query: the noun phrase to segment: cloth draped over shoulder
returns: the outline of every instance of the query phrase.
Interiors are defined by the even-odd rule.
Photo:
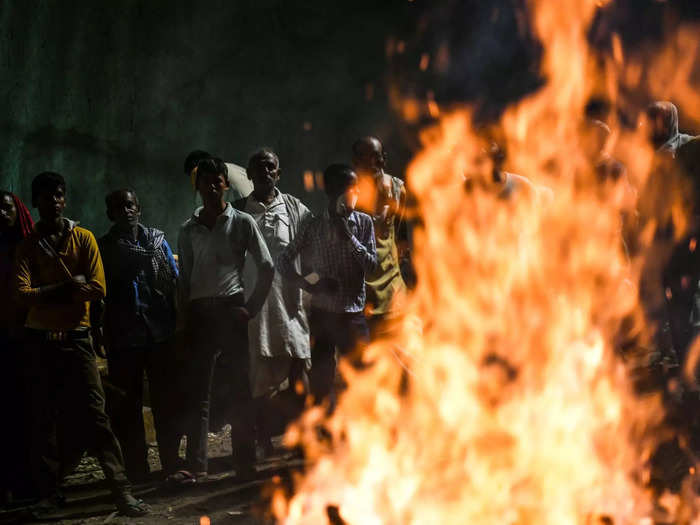
[[[300,223],[307,221],[304,217],[311,217],[302,211],[305,207],[300,200],[286,193],[280,193],[289,215],[290,229],[290,238],[294,240],[304,226]],[[299,311],[303,309],[303,299],[302,290],[296,287],[286,286],[283,291],[284,295],[286,309],[291,313]],[[232,206],[238,210],[244,212],[248,196],[232,202]],[[300,274],[304,275],[302,257],[300,256],[295,259],[294,266],[296,271]]]
[[[677,108],[673,103],[666,101],[661,101],[653,103],[649,108],[648,111],[660,116],[664,121],[666,127],[669,131],[666,141],[657,148],[658,151],[671,153],[674,157],[678,149],[693,139],[693,136],[679,132],[679,117]]]

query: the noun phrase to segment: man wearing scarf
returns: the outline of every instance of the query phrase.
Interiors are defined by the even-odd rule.
[[[171,250],[162,231],[144,226],[139,222],[141,209],[138,198],[133,191],[124,189],[112,192],[106,197],[107,215],[115,223],[108,233],[99,240],[105,271],[108,292],[105,301],[104,335],[108,353],[109,379],[115,389],[111,409],[114,430],[122,446],[128,475],[131,480],[145,480],[149,474],[142,408],[143,374],[147,374],[161,461],[165,475],[175,472],[180,435],[175,430],[176,415],[167,412],[169,391],[172,387],[174,374],[171,344],[175,329],[175,295],[178,272]]]

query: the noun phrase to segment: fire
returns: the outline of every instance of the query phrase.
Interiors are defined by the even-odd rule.
[[[664,414],[659,394],[637,395],[630,377],[631,370],[645,359],[643,348],[649,336],[638,290],[656,226],[668,218],[682,234],[684,210],[668,180],[664,189],[670,197],[645,210],[637,224],[636,252],[628,254],[622,239],[622,220],[634,213],[637,202],[624,179],[600,181],[591,164],[583,115],[586,102],[596,93],[618,101],[618,84],[630,78],[620,40],[603,68],[587,45],[586,31],[600,0],[539,0],[532,5],[532,22],[545,48],[542,65],[546,86],[507,110],[498,128],[499,141],[507,152],[507,169],[528,177],[538,186],[504,201],[493,188],[487,136],[474,132],[468,108],[441,112],[440,123],[422,133],[423,148],[409,167],[407,180],[424,225],[415,233],[415,265],[420,279],[393,334],[372,344],[363,358],[372,365],[360,371],[343,362],[340,367],[349,385],[334,415],[327,419],[320,408],[311,408],[287,433],[288,442],[302,442],[313,465],[296,483],[296,494],[289,500],[279,490],[273,497],[273,512],[282,523],[415,524],[651,524],[653,514],[663,507],[668,523],[690,523],[695,513],[692,501],[672,494],[655,495],[647,488],[649,456],[660,439]],[[641,131],[620,129],[611,121],[614,130],[605,146],[626,164],[633,186],[649,192],[654,157]],[[320,438],[316,428],[323,423],[333,439]]]

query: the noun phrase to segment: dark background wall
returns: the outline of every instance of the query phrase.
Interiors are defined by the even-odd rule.
[[[190,215],[197,200],[181,170],[185,154],[199,147],[238,164],[245,164],[250,151],[259,146],[271,146],[279,153],[283,170],[281,189],[300,196],[315,210],[324,202],[320,191],[305,191],[302,174],[307,170],[318,172],[331,162],[348,161],[350,145],[359,135],[378,134],[389,153],[389,171],[400,176],[418,143],[416,130],[432,120],[425,107],[411,123],[401,118],[396,101],[408,98],[424,101],[432,97],[442,108],[469,100],[484,120],[496,119],[505,104],[538,87],[541,46],[528,26],[528,0],[135,0],[0,0],[0,188],[13,190],[29,203],[31,178],[42,170],[57,170],[67,177],[69,188],[68,215],[100,235],[108,228],[102,199],[109,190],[129,186],[141,196],[144,222],[163,228],[174,243],[179,224]],[[591,31],[591,41],[604,51],[613,32],[621,34],[627,53],[671,35],[680,22],[700,19],[700,3],[696,0],[617,0],[601,10]],[[425,68],[418,67],[424,56],[430,58]]]
[[[323,201],[320,192],[305,192],[302,175],[305,170],[319,171],[332,161],[348,161],[351,142],[361,134],[375,133],[386,140],[389,150],[396,149],[394,170],[400,172],[408,155],[395,133],[396,116],[387,103],[385,83],[385,42],[391,31],[399,31],[411,8],[407,1],[359,2],[332,2],[316,0],[211,0],[201,1],[119,0],[80,2],[65,0],[1,0],[0,11],[0,186],[18,193],[29,205],[31,177],[44,170],[60,171],[68,180],[68,214],[99,235],[108,228],[102,199],[109,190],[129,185],[141,196],[144,222],[164,229],[174,242],[179,224],[190,215],[196,199],[181,169],[185,154],[199,147],[243,166],[251,150],[267,144],[279,152],[283,170],[281,189],[298,195],[315,208]]]

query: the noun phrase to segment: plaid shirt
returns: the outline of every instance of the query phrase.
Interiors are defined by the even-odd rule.
[[[366,297],[365,286],[365,276],[373,271],[377,265],[377,260],[373,224],[369,215],[354,210],[347,219],[353,236],[349,239],[341,234],[331,220],[328,209],[322,215],[313,218],[300,228],[300,233],[277,259],[277,269],[283,276],[295,274],[294,259],[301,253],[303,262],[322,278],[335,279],[339,284],[339,289],[334,293],[315,293],[312,298],[312,306],[327,311],[339,313],[363,312]]]

